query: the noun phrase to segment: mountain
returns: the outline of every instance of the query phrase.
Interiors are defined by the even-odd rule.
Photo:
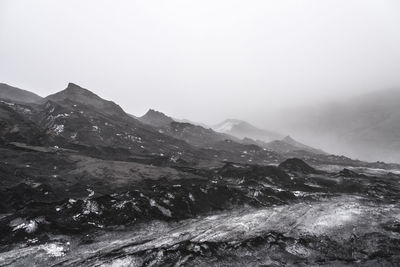
[[[136,118],[144,123],[151,125],[155,127],[163,127],[168,125],[173,122],[184,123],[185,123],[196,126],[200,126],[206,129],[210,128],[205,124],[191,121],[192,120],[182,119],[173,118],[169,116],[168,116],[162,112],[153,109],[149,109],[143,116],[139,117]]]
[[[226,134],[217,132],[209,128],[194,124],[189,122],[177,121],[161,112],[156,110],[150,109],[147,113],[138,119],[142,122],[157,128],[159,132],[166,134],[178,139],[183,140],[188,143],[194,146],[201,147],[212,147],[215,143],[226,140],[231,140],[239,143],[242,141],[237,138]]]
[[[265,144],[264,147],[270,149],[279,153],[287,153],[300,150],[305,151],[312,153],[319,154],[328,154],[320,149],[316,149],[312,147],[303,144],[295,140],[291,137],[287,136],[281,140],[275,140]]]
[[[67,105],[71,103],[77,104],[81,104],[86,106],[94,108],[101,113],[105,113],[109,115],[118,116],[125,116],[126,114],[119,105],[115,104],[114,102],[105,100],[88,90],[77,85],[73,83],[69,83],[66,89],[52,95],[47,96],[44,100],[50,100],[55,102],[62,103]]]
[[[349,100],[322,106],[318,106],[312,109],[308,108],[298,109],[286,112],[285,120],[281,119],[285,126],[283,128],[288,131],[293,132],[303,140],[312,145],[317,146],[330,151],[372,161],[383,160],[389,162],[400,162],[400,90],[383,90],[355,97]]]
[[[146,114],[138,118],[141,122],[157,127],[161,127],[169,125],[170,123],[174,121],[171,117],[167,116],[163,113],[152,109],[149,109]]]
[[[63,138],[67,143],[63,145],[83,145],[91,147],[110,147],[114,149],[124,149],[127,154],[154,155],[170,158],[168,157],[180,158],[192,162],[194,158],[201,159],[203,155],[184,141],[162,133],[156,128],[150,125],[145,124],[127,113],[118,105],[111,101],[105,100],[92,92],[75,84],[69,83],[66,89],[45,98],[42,102],[36,115],[36,120],[41,127],[47,129],[49,133],[58,138]]]
[[[314,148],[310,146],[305,145],[295,140],[291,136],[287,136],[280,140],[275,140],[270,142],[266,142],[259,140],[254,140],[250,138],[244,138],[241,143],[247,144],[251,144],[256,145],[274,152],[285,155],[289,157],[289,155],[293,155],[294,152],[298,158],[303,152],[304,155],[311,154],[320,156],[325,155],[329,155],[329,154],[319,149]]]
[[[216,143],[229,139],[237,141],[236,138],[195,125],[173,121],[169,124],[162,127],[146,124],[123,111],[121,107],[111,101],[105,100],[92,92],[73,83],[69,83],[66,89],[42,99],[39,103],[31,104],[26,107],[15,103],[2,103],[12,112],[26,120],[40,133],[45,135],[41,138],[14,137],[13,141],[20,140],[30,145],[51,146],[72,149],[84,150],[92,156],[112,158],[137,157],[153,158],[160,157],[164,160],[181,160],[197,164],[203,160],[217,162],[214,156],[223,155],[223,160],[233,160],[246,163],[250,158],[240,156],[235,149],[218,149],[211,147]],[[278,159],[264,153],[260,153],[256,155],[250,155],[253,162],[270,162]],[[18,119],[11,120],[9,115],[3,123],[8,132],[12,129],[26,129],[17,126]],[[162,113],[151,110],[144,118],[161,118],[171,122],[170,118]],[[243,147],[242,150],[246,150],[245,144],[237,143],[231,146]],[[29,135],[29,128],[23,131]],[[4,135],[8,136],[5,131]]]
[[[341,156],[322,154],[288,136],[275,142],[277,152],[267,148],[271,143],[238,138],[193,124],[174,121],[161,112],[151,111],[149,115],[161,127],[147,124],[124,112],[121,107],[77,85],[69,84],[67,88],[36,103],[0,102],[0,266],[56,265],[63,266],[183,266],[250,266],[263,264],[280,266],[293,265],[319,265],[321,261],[341,265],[357,262],[370,266],[381,265],[397,265],[399,252],[395,233],[399,232],[398,218],[399,208],[394,204],[400,201],[400,165],[362,162]]]
[[[360,161],[354,161],[346,157],[323,154],[318,150],[300,143],[289,137],[269,143],[258,140],[249,142],[230,135],[188,123],[178,122],[160,112],[152,110],[144,117],[158,118],[158,122],[170,123],[164,126],[158,127],[144,123],[135,117],[124,112],[120,106],[111,101],[106,100],[90,91],[75,84],[69,83],[66,89],[42,99],[37,103],[18,103],[2,102],[3,113],[1,118],[3,127],[1,138],[6,142],[21,142],[31,145],[47,147],[51,146],[82,151],[87,155],[100,157],[124,159],[128,158],[138,160],[155,160],[156,164],[171,160],[181,160],[193,164],[205,161],[215,164],[225,161],[258,164],[276,163],[286,158],[297,157],[305,160],[311,164],[329,164],[333,163],[351,166],[369,165]],[[249,125],[244,122],[240,125]],[[377,163],[373,166],[382,166]]]
[[[176,138],[181,139],[192,145],[202,147],[212,147],[215,143],[226,140],[230,140],[240,144],[240,140],[232,136],[223,133],[219,133],[209,128],[205,128],[201,126],[192,124],[191,123],[177,122],[173,121],[166,127],[164,127],[163,131],[168,134]]]
[[[25,103],[32,103],[40,101],[43,98],[38,95],[31,92],[14,87],[8,85],[4,83],[0,83],[0,99],[14,101],[14,102]]]
[[[246,137],[256,140],[261,140],[267,142],[274,140],[279,139],[283,137],[281,134],[271,131],[258,128],[244,121],[235,119],[228,119],[212,127],[215,131],[225,133],[236,137],[242,139]]]
[[[180,119],[174,118],[173,117],[174,121],[184,123],[188,123],[193,125],[200,126],[206,129],[209,129],[210,128],[207,124],[198,122],[196,121],[194,121],[186,119]]]

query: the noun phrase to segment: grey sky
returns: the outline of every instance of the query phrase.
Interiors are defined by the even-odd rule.
[[[245,119],[259,124],[276,110],[290,106],[307,104],[354,95],[368,91],[400,87],[400,1],[369,0],[261,1],[206,0],[196,1],[154,1],[150,0],[136,1],[62,1],[0,0],[0,81],[35,92],[44,96],[64,88],[69,81],[76,83],[120,104],[126,111],[139,116],[149,108],[155,108],[175,117],[210,123],[233,117]]]

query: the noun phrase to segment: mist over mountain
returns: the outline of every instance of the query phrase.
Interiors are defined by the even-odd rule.
[[[295,140],[291,137],[287,136],[281,140],[275,140],[268,143],[264,146],[274,151],[277,151],[281,153],[285,153],[297,151],[306,151],[311,153],[320,154],[327,154],[327,153],[323,151],[301,143]]]
[[[255,140],[261,140],[267,142],[278,139],[283,138],[282,134],[267,130],[258,128],[245,121],[234,119],[228,119],[212,127],[215,131],[224,133],[229,134],[236,137],[241,139],[244,138],[251,138]]]
[[[397,262],[399,250],[391,233],[398,230],[397,220],[399,195],[400,164],[371,163],[329,153],[302,143],[290,136],[282,138],[275,132],[259,129],[244,121],[227,120],[214,129],[174,119],[161,111],[150,109],[145,115],[138,117],[126,113],[118,104],[104,99],[95,93],[76,84],[69,83],[65,89],[44,98],[35,98],[33,94],[7,85],[7,99],[0,97],[0,246],[0,265],[29,265],[34,261],[37,266],[59,265],[64,266],[97,266],[111,263],[117,266],[167,266],[184,263],[188,266],[216,266],[209,261],[228,266],[245,266],[269,262],[272,256],[277,265],[319,263],[321,258],[330,259],[333,254],[335,262],[363,261],[376,263]],[[371,244],[373,252],[364,252],[364,244]],[[304,251],[315,254],[304,256]],[[37,102],[21,102],[33,99]]]
[[[290,0],[284,1],[204,0],[200,1],[164,0],[140,1],[0,0],[0,266],[120,267],[265,266],[400,266],[400,0]]]
[[[400,90],[396,89],[389,90],[381,90],[348,99],[344,99],[340,102],[330,103],[323,105],[317,105],[312,108],[301,108],[285,111],[285,117],[280,117],[277,124],[287,131],[295,134],[310,145],[317,146],[329,151],[354,157],[366,160],[375,161],[383,160],[389,162],[400,162]]]

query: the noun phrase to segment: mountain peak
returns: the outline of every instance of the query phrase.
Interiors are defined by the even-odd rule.
[[[61,103],[66,102],[64,101],[69,101],[91,107],[96,109],[97,111],[111,115],[121,115],[125,114],[121,107],[111,101],[105,100],[89,90],[82,87],[76,84],[72,83],[68,83],[67,87],[63,90],[52,95],[47,96],[46,99]]]
[[[62,101],[68,99],[72,101],[84,104],[90,103],[89,99],[90,100],[101,100],[106,101],[101,98],[97,95],[89,90],[82,87],[76,84],[72,83],[68,83],[67,87],[63,90],[51,95],[50,95],[45,98],[55,101]]]
[[[74,83],[70,82],[69,82],[67,86],[67,90],[69,88],[82,88],[82,87]]]
[[[237,119],[227,119],[222,122],[214,126],[213,128],[216,132],[220,132],[225,133],[230,131],[236,126],[245,122],[242,121]]]
[[[143,116],[139,118],[139,120],[146,124],[147,124],[158,127],[166,126],[167,125],[174,121],[172,118],[159,111],[153,109],[149,109]]]
[[[164,113],[150,108],[146,113],[144,116],[163,116],[167,117]]]
[[[298,142],[296,141],[289,135],[288,135],[281,140],[287,143],[292,144],[294,144]]]
[[[71,97],[73,95],[89,95],[93,97],[101,99],[99,96],[89,90],[82,87],[74,83],[72,83],[70,82],[64,90],[59,93],[63,92]]]

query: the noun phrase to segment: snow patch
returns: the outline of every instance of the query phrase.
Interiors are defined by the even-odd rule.
[[[70,116],[70,114],[66,113],[61,113],[63,114],[59,114],[53,117],[54,119],[61,118],[65,118]]]
[[[102,213],[99,206],[96,201],[88,200],[84,203],[83,211],[82,211],[85,215],[93,213],[98,214],[102,214]]]
[[[172,216],[172,214],[170,210],[159,205],[155,200],[151,199],[149,200],[150,202],[150,206],[155,207],[159,209],[163,215],[170,217]]]
[[[64,125],[60,125],[56,124],[52,127],[52,129],[57,135],[61,134],[64,130]]]
[[[9,223],[9,226],[13,228],[12,231],[15,231],[23,229],[27,233],[33,233],[38,229],[39,223],[43,223],[46,222],[44,218],[42,217],[38,217],[30,220],[23,219],[21,218],[17,218],[13,220]]]
[[[89,194],[88,197],[92,197],[93,196],[95,192],[91,189],[90,188],[86,190],[90,193]]]
[[[64,247],[58,244],[52,243],[50,244],[45,244],[40,246],[40,249],[44,250],[48,255],[55,257],[60,257],[65,255],[64,248]]]

